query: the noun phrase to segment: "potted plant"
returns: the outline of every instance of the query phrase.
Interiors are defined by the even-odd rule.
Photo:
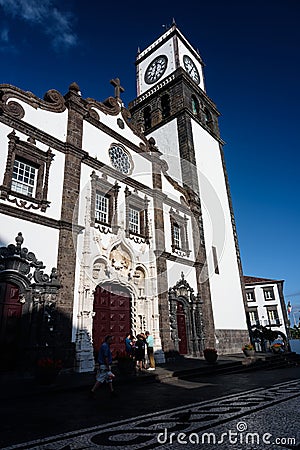
[[[217,350],[213,348],[205,348],[203,354],[204,352],[204,357],[207,362],[211,363],[215,363],[217,361],[218,355]]]
[[[255,352],[254,346],[250,343],[247,344],[245,344],[242,348],[243,353],[244,351],[245,356],[249,357],[250,356],[254,356]]]
[[[60,371],[62,367],[62,362],[60,359],[56,359],[48,357],[42,357],[44,358],[40,358],[37,362],[37,366],[36,377],[39,384],[45,384],[43,385],[51,384],[54,382]]]
[[[283,348],[282,344],[278,343],[273,343],[271,346],[271,351],[272,349],[273,353],[279,353],[281,352]]]

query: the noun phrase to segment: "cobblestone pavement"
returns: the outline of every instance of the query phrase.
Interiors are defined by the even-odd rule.
[[[300,450],[300,429],[299,425],[300,395],[300,381],[294,380],[289,382],[278,383],[266,388],[260,388],[245,392],[229,395],[211,400],[194,403],[156,413],[136,417],[76,431],[53,436],[47,438],[7,447],[3,450],[13,450],[17,449],[30,450],[73,450],[96,449],[109,450],[172,449],[200,449],[213,448],[241,450],[284,449]]]

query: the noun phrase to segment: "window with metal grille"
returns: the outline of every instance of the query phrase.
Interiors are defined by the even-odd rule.
[[[101,194],[97,193],[96,194],[95,214],[96,221],[97,220],[103,222],[108,223],[109,207],[109,198]]]
[[[34,196],[34,191],[36,183],[37,168],[27,163],[17,159],[15,159],[14,164],[13,170],[12,179],[11,189],[16,192],[32,197]]]
[[[138,234],[140,233],[140,213],[138,210],[131,208],[129,208],[129,228],[131,232]]]

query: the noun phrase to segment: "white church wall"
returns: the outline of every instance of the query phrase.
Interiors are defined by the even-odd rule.
[[[181,165],[180,161],[179,146],[178,137],[177,122],[176,120],[172,120],[163,127],[158,129],[154,131],[151,135],[155,140],[157,146],[159,150],[163,151],[163,156],[162,154],[161,159],[165,160],[168,164],[168,173],[174,180],[180,184],[182,184]],[[164,192],[168,189],[168,185],[164,183]],[[174,191],[173,187],[170,193],[172,196],[172,191]],[[167,190],[166,192],[168,195],[169,193]],[[165,180],[162,181],[165,183]]]
[[[183,273],[185,279],[194,290],[194,294],[197,295],[197,287],[196,272],[194,267],[177,262],[168,260],[167,263],[167,271],[168,285],[170,289],[177,284],[176,283],[181,280],[181,274]]]
[[[203,219],[205,239],[213,309],[216,329],[246,329],[246,323],[239,272],[227,193],[221,157],[218,142],[203,129],[193,121],[192,125],[196,157],[196,161],[200,183],[200,192],[203,209]],[[216,249],[219,273],[215,273],[212,249],[213,245]]]
[[[109,155],[109,149],[112,143],[119,143],[118,140],[113,138],[87,122],[84,122],[83,135],[83,150],[87,151],[91,157],[93,157],[110,167],[113,167]],[[130,156],[133,163],[133,169],[130,175],[133,178],[146,186],[152,186],[152,165],[150,161],[141,154],[131,150],[123,144],[121,144]],[[122,178],[122,174],[120,172],[120,178]]]
[[[20,100],[11,98],[11,100],[18,102],[24,108],[25,114],[23,121],[29,124],[62,141],[64,143],[66,139],[67,125],[68,111],[66,110],[60,113],[43,110],[39,108],[35,109],[27,103]]]
[[[114,130],[123,137],[127,139],[134,144],[138,146],[142,142],[141,140],[126,123],[122,116],[121,112],[117,116],[109,115],[111,114],[106,114],[98,108],[94,107],[92,109],[96,111],[99,116],[99,121],[110,129]],[[118,120],[122,121],[124,125],[123,130],[118,124]],[[88,122],[84,122],[84,124],[88,124]]]
[[[9,244],[15,244],[15,238],[20,231],[23,235],[24,241],[22,247],[25,248],[34,253],[38,260],[42,261],[45,266],[44,272],[49,275],[52,268],[57,266],[58,243],[59,235],[59,230],[44,226],[18,218],[12,217],[2,214],[0,214],[0,240],[1,246],[6,246]]]

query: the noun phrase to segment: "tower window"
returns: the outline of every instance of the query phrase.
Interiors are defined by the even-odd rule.
[[[192,111],[195,116],[198,116],[199,114],[199,103],[196,97],[194,96],[192,96],[191,99],[192,107]]]
[[[263,288],[263,289],[265,300],[274,300],[275,298],[274,294],[274,290],[273,287],[269,287],[267,288]]]
[[[169,117],[170,115],[170,99],[168,94],[166,94],[161,97],[162,116],[163,119]]]
[[[206,124],[212,131],[213,129],[213,123],[212,116],[210,112],[207,108],[204,108],[205,125]]]
[[[145,108],[143,113],[144,117],[144,124],[145,130],[151,128],[151,109],[149,106]]]

